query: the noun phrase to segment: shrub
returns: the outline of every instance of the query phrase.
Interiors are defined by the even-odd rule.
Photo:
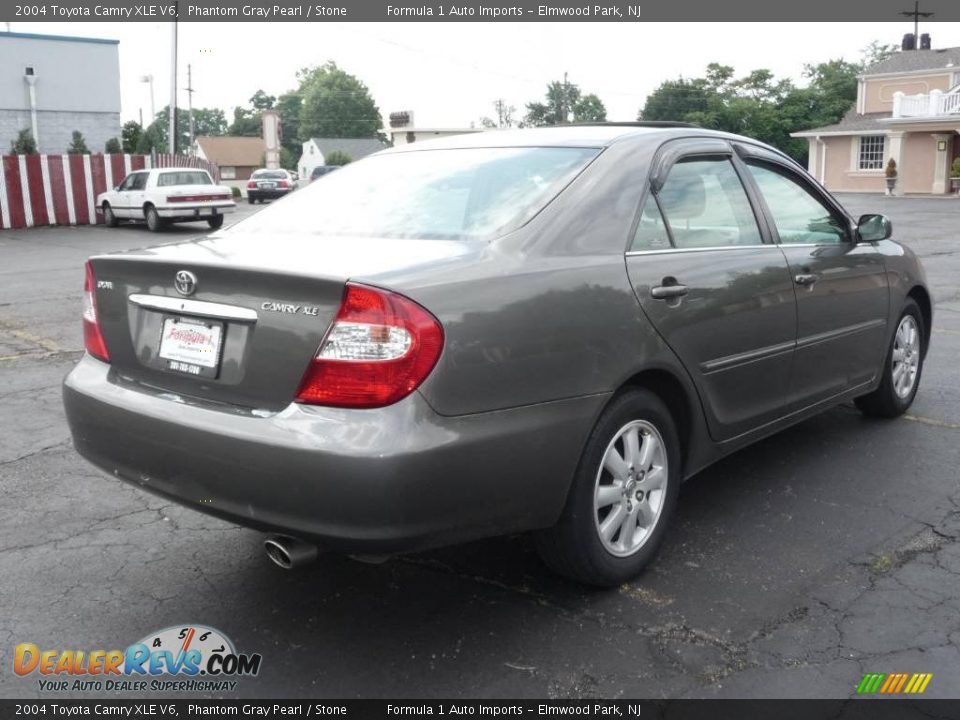
[[[960,156],[959,158],[954,159],[951,170],[951,177],[960,178]]]
[[[231,193],[234,199],[242,197],[241,196],[241,192],[240,188],[235,186],[231,186]]]
[[[15,141],[11,143],[11,149],[13,154],[33,155],[38,154],[38,150],[37,145],[31,133],[30,129],[24,129],[19,132]]]
[[[122,148],[119,139],[115,138],[110,138],[105,144],[105,150],[104,150],[106,154],[122,154]]]
[[[325,156],[325,164],[329,166],[343,166],[353,161],[349,154],[339,150],[334,150]]]
[[[898,174],[897,165],[896,161],[892,158],[890,158],[886,166],[885,170],[885,174],[887,178],[896,178]]]
[[[90,152],[86,144],[84,137],[80,131],[75,130],[72,134],[72,140],[70,145],[67,150],[67,154],[89,154]]]

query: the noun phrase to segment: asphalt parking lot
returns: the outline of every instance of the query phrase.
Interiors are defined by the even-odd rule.
[[[60,380],[82,353],[80,306],[84,258],[89,254],[193,236],[202,226],[181,226],[159,239],[141,227],[40,229],[0,232],[0,563],[0,697],[40,697],[36,677],[22,679],[11,673],[14,644],[28,641],[47,648],[123,649],[152,630],[183,623],[200,623],[222,629],[243,651],[263,653],[261,675],[240,683],[238,695],[258,697],[851,697],[865,672],[933,672],[926,697],[960,697],[960,262],[960,199],[842,197],[852,212],[881,211],[893,218],[897,238],[914,248],[925,262],[936,303],[932,343],[917,400],[908,417],[886,422],[865,420],[852,406],[840,407],[725,459],[683,486],[677,518],[658,560],[641,578],[614,591],[594,592],[558,579],[543,569],[526,537],[502,538],[369,565],[330,555],[302,571],[287,574],[267,562],[259,534],[181,508],[99,474],[74,454],[61,408]]]

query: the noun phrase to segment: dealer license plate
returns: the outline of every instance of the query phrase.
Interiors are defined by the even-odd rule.
[[[171,317],[164,319],[159,351],[159,357],[167,361],[169,369],[196,375],[203,373],[203,368],[212,369],[218,367],[223,331],[223,323],[213,323],[177,317]]]

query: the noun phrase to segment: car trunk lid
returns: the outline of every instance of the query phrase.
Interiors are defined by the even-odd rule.
[[[249,409],[280,410],[292,401],[305,371],[341,305],[346,282],[352,277],[374,277],[419,265],[460,257],[465,250],[457,243],[389,240],[249,236],[230,234],[196,241],[92,258],[100,323],[115,371],[124,379],[183,395]]]

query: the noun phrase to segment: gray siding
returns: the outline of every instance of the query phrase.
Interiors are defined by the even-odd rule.
[[[42,36],[13,33],[0,33],[0,152],[7,153],[18,131],[31,126],[28,86],[24,80],[24,68],[31,65],[35,69],[38,118],[38,142],[41,152],[60,153],[69,146],[73,129],[83,132],[91,152],[102,152],[107,139],[120,136],[120,92],[118,46],[116,42]]]
[[[47,112],[39,111],[37,117],[38,122],[39,148],[42,153],[65,153],[72,140],[72,132],[77,129],[83,134],[88,148],[93,153],[104,152],[106,141],[111,138],[120,139],[121,129],[120,113],[68,112]],[[9,154],[11,145],[20,130],[32,127],[29,111],[0,110],[0,154]]]

